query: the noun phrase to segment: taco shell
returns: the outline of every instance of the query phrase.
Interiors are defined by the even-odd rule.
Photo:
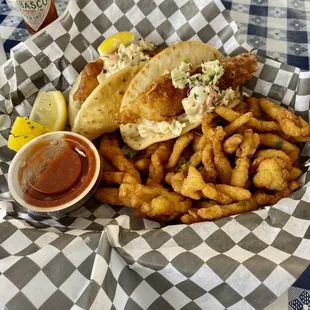
[[[122,99],[130,83],[134,77],[141,69],[145,64],[127,67],[105,79],[98,85],[83,103],[73,100],[73,95],[78,87],[79,77],[73,86],[69,96],[69,121],[72,131],[80,134],[91,140],[95,139],[104,133],[112,132],[119,127],[115,121],[115,114],[119,112]]]
[[[171,71],[179,66],[182,60],[187,58],[194,67],[199,65],[203,62],[225,58],[216,48],[201,42],[189,41],[184,42],[178,43],[167,48],[152,58],[135,77],[130,84],[123,98],[120,109],[121,111],[129,107],[130,103],[136,99],[154,79],[162,75],[166,69],[167,70]],[[138,130],[139,123],[137,124],[132,124],[120,125],[120,131],[123,139],[133,150],[141,150],[155,143],[172,139],[178,137],[171,132],[167,134],[159,133],[150,133],[147,137],[143,138],[139,135]],[[193,123],[189,123],[187,120],[181,134],[182,135],[200,125],[201,122]]]

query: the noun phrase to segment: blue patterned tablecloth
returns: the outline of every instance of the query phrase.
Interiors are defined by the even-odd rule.
[[[232,17],[237,23],[239,28],[239,37],[255,47],[260,49],[263,53],[280,61],[305,70],[309,70],[310,17],[310,0],[233,0],[229,1],[225,0],[223,3],[228,11],[229,10]]]
[[[5,51],[9,58],[10,49],[21,42],[25,41],[29,36],[29,34],[27,30],[23,19],[18,9],[16,8],[12,8],[7,4],[6,0],[0,0],[0,36],[2,40],[4,47]],[[56,0],[55,2],[57,10],[59,16],[65,9],[69,0],[59,1],[61,0]]]

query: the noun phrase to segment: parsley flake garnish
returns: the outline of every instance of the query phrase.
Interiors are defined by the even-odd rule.
[[[181,160],[180,162],[179,160],[178,166],[180,167],[184,165],[190,165],[191,163],[191,161]]]
[[[279,141],[277,142],[276,143],[276,147],[277,149],[281,149],[283,145],[283,141]]]
[[[194,93],[194,97],[196,101],[198,98],[198,94]]]

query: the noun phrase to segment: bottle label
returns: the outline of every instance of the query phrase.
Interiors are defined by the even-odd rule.
[[[50,8],[51,0],[17,0],[17,3],[20,9],[22,15],[25,21],[33,30],[37,31],[40,27],[44,21],[48,13]]]

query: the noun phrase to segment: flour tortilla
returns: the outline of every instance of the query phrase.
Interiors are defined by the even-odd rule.
[[[69,122],[72,131],[80,134],[91,140],[95,139],[105,133],[113,132],[119,127],[115,121],[115,114],[119,112],[122,99],[130,83],[134,77],[141,69],[146,64],[140,64],[142,65],[128,67],[104,79],[93,91],[83,103],[73,99],[73,95],[76,91],[79,85],[80,75],[75,82],[69,95],[69,104],[68,106]]]
[[[121,111],[128,107],[132,101],[133,101],[145,90],[146,86],[152,82],[156,78],[162,75],[166,69],[167,70],[171,71],[179,66],[179,65],[184,58],[189,60],[191,64],[195,67],[199,65],[203,62],[225,58],[218,50],[211,46],[200,42],[188,41],[184,42],[178,43],[167,48],[152,58],[135,77],[130,84],[122,100],[120,111]],[[133,150],[141,150],[155,143],[172,139],[178,137],[171,132],[168,134],[153,133],[144,138],[139,135],[137,128],[139,124],[127,124],[120,126],[120,131],[123,139]],[[188,121],[180,134],[182,135],[199,126],[201,122],[190,124]]]

